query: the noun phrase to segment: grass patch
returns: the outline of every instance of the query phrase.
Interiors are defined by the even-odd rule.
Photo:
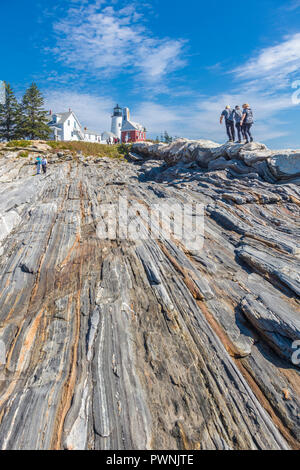
[[[27,158],[29,156],[29,152],[27,151],[21,151],[18,155],[18,157]]]
[[[47,145],[49,145],[53,150],[60,151],[67,150],[73,152],[81,152],[83,156],[93,156],[98,158],[105,157],[116,159],[125,158],[123,157],[127,156],[131,149],[131,145],[119,144],[121,145],[109,145],[96,143],[92,143],[79,141],[59,142],[55,141],[47,141]]]
[[[9,148],[14,147],[19,147],[24,148],[28,147],[32,145],[32,142],[27,140],[13,140],[9,142],[8,142],[6,146],[7,147]]]

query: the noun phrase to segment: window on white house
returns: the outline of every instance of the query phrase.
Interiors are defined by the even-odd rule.
[[[76,130],[76,122],[74,122],[74,127]]]
[[[68,120],[68,126],[70,126],[70,120]]]

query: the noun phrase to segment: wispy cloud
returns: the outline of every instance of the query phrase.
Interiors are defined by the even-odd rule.
[[[149,84],[158,82],[165,78],[171,72],[185,65],[183,57],[184,40],[163,37],[155,37],[144,25],[142,12],[137,5],[132,4],[118,10],[112,6],[106,6],[107,2],[99,0],[88,4],[83,0],[74,1],[76,5],[69,9],[66,17],[54,23],[54,27],[57,37],[57,46],[53,51],[59,60],[76,69],[89,71],[91,75],[101,78],[105,78],[118,75],[124,72],[131,74],[135,78],[141,78]]]
[[[110,98],[86,93],[73,92],[61,90],[49,90],[45,94],[45,105],[47,109],[51,109],[54,112],[64,112],[71,108],[75,113],[83,126],[86,126],[91,129],[100,132],[98,131],[110,130],[110,126],[111,122],[110,118],[113,107],[115,104]]]
[[[300,0],[294,0],[290,1],[287,5],[286,4],[284,8],[289,11],[293,11],[299,8],[300,8]]]
[[[272,89],[281,88],[287,84],[291,77],[300,70],[300,33],[297,33],[283,40],[284,41],[277,45],[262,49],[259,53],[243,65],[237,68],[233,71],[239,79],[258,80],[263,84],[262,79],[267,81],[272,84]]]

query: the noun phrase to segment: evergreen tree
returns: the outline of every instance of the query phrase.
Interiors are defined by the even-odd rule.
[[[170,136],[169,135],[167,131],[165,131],[164,134],[164,142],[167,143],[171,143],[173,140],[174,139]]]
[[[22,104],[22,122],[20,131],[24,137],[31,139],[29,140],[42,139],[47,139],[50,133],[50,129],[47,125],[47,120],[46,116],[48,112],[43,109],[44,101],[43,97],[36,84],[32,83],[30,87],[27,90],[23,97]]]
[[[17,133],[19,114],[19,106],[16,98],[9,84],[10,83],[5,83],[5,87],[4,98],[5,98],[4,103],[0,104],[0,140],[6,140],[8,141],[17,138]]]
[[[27,136],[24,133],[23,127],[24,117],[22,110],[22,107],[19,103],[16,109],[15,120],[15,126],[14,139],[19,140],[19,139],[23,139]]]

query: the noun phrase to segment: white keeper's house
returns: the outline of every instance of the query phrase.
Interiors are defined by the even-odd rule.
[[[53,113],[50,111],[48,116],[48,125],[52,131],[50,136],[50,140],[61,141],[81,141],[94,142],[101,143],[101,135],[95,131],[90,130],[85,127],[83,128],[79,120],[76,115],[73,111],[69,110],[68,112],[58,113]]]

